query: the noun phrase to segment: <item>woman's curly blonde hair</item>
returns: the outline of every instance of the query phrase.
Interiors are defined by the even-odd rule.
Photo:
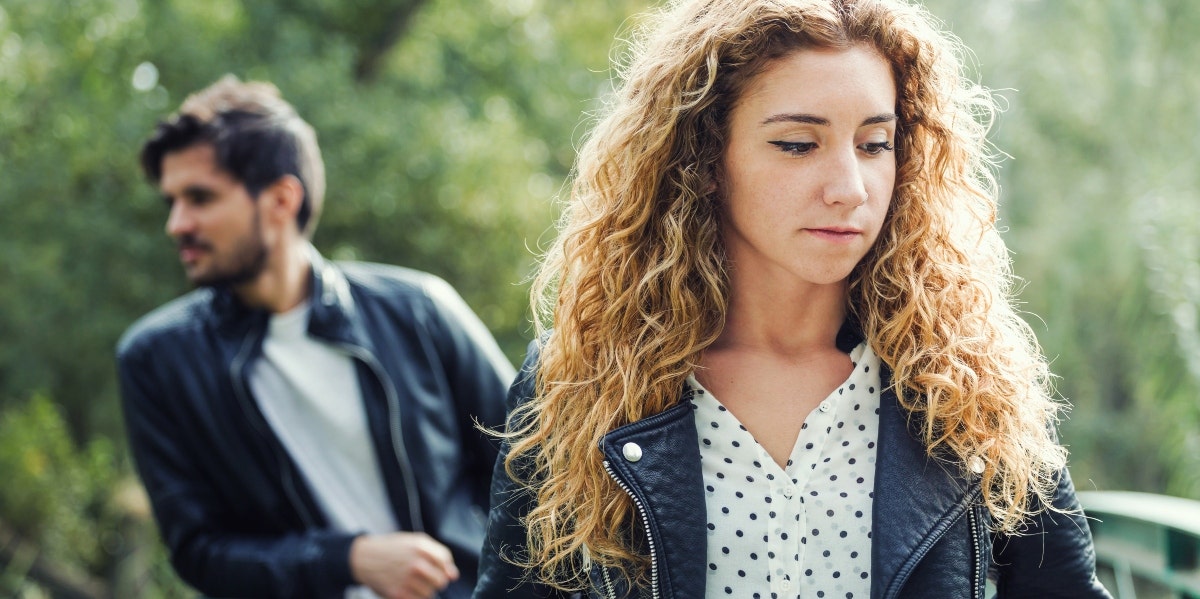
[[[545,256],[532,290],[539,331],[553,324],[540,349],[535,394],[509,417],[507,469],[537,500],[526,519],[528,550],[519,560],[545,583],[564,589],[585,587],[587,561],[615,568],[633,580],[645,581],[649,560],[639,548],[637,513],[629,497],[606,472],[598,443],[607,432],[680,403],[685,379],[721,332],[729,293],[721,225],[720,172],[730,113],[742,89],[772,61],[801,49],[870,46],[891,64],[898,91],[897,176],[893,199],[880,238],[849,277],[847,308],[875,352],[891,367],[893,389],[921,432],[930,455],[960,469],[983,460],[982,496],[997,531],[1016,532],[1026,517],[1048,505],[1066,456],[1051,432],[1060,406],[1052,397],[1047,366],[1034,337],[1012,306],[1013,278],[1006,249],[995,228],[997,188],[986,133],[995,110],[991,95],[964,76],[963,46],[920,7],[901,0],[684,0],[673,3],[640,30],[614,97],[581,149],[558,238]]]

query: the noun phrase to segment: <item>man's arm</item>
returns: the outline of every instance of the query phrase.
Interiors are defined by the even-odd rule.
[[[493,465],[499,450],[497,441],[473,426],[477,423],[490,430],[502,430],[505,419],[505,398],[509,387],[515,377],[515,371],[486,326],[448,283],[436,277],[431,277],[425,287],[434,305],[436,343],[439,348],[457,408],[464,426],[463,435],[483,496],[489,491]],[[481,507],[487,511],[486,499]]]
[[[384,599],[425,599],[433,597],[460,576],[449,549],[424,533],[396,532],[386,534],[364,535],[355,539],[350,552],[350,562],[355,579],[372,590]]]
[[[321,529],[278,536],[249,535],[227,529],[232,516],[225,498],[219,497],[195,464],[196,457],[179,441],[188,425],[180,414],[171,411],[171,399],[156,382],[155,366],[147,351],[141,356],[125,348],[118,353],[118,371],[130,451],[149,496],[162,537],[170,552],[172,565],[183,580],[205,594],[226,597],[302,597],[323,598],[336,596],[354,582],[349,564],[349,551],[355,536]]]

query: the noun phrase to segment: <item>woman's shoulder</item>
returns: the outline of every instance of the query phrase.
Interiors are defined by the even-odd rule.
[[[524,360],[510,389],[506,402],[507,411],[511,414],[514,410],[532,400],[536,392],[536,384],[538,368],[542,349],[550,338],[552,331],[547,330],[529,342]]]

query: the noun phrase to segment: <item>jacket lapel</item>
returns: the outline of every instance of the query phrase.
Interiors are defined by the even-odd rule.
[[[617,429],[605,436],[600,445],[612,471],[643,510],[657,569],[658,583],[663,597],[703,597],[706,577],[706,510],[693,404],[689,401],[690,395],[685,393],[685,401],[657,415]]]
[[[910,428],[909,415],[899,404],[896,394],[890,385],[891,372],[885,368],[883,374],[883,392],[880,396],[879,435],[877,450],[874,504],[872,519],[872,578],[871,599],[880,599],[896,597],[916,565],[945,530],[966,508],[966,498],[972,486],[958,474],[952,473],[955,465],[942,463],[928,456],[924,446]]]
[[[336,344],[347,344],[363,348],[372,354],[376,353],[372,338],[365,329],[345,276],[332,262],[326,260],[310,246],[309,254],[311,262],[309,300],[310,314],[308,328],[309,335]]]

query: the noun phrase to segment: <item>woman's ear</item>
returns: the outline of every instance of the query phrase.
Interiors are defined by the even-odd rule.
[[[720,169],[716,165],[712,165],[707,170],[707,181],[703,191],[705,196],[713,195],[719,191],[721,181],[722,177]]]

